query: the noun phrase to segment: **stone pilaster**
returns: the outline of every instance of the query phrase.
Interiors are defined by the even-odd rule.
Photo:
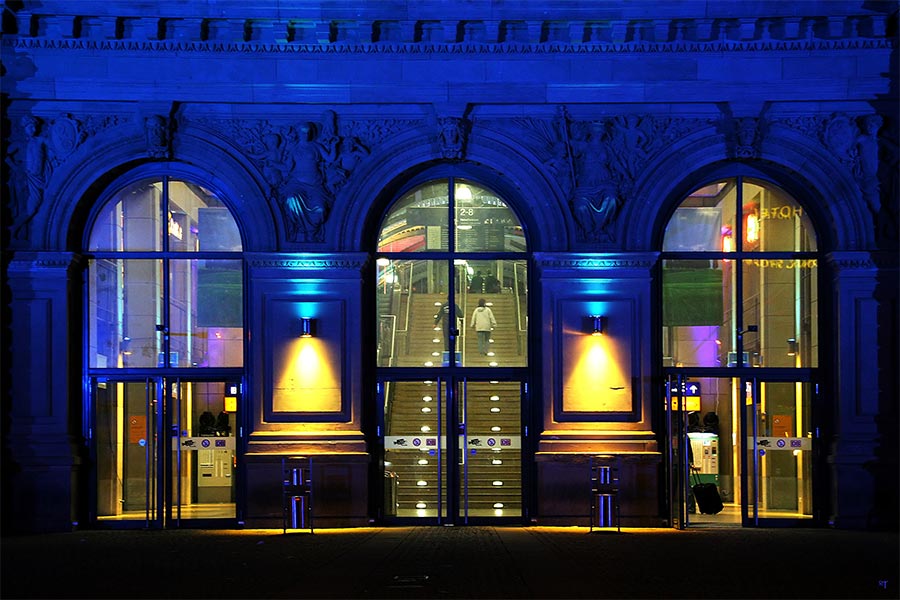
[[[6,502],[9,529],[27,531],[59,531],[69,529],[80,519],[77,513],[83,435],[81,431],[81,399],[79,391],[81,328],[78,276],[80,256],[63,252],[22,252],[14,255],[8,267],[8,283],[10,290],[10,323],[8,332],[15,345],[11,358],[9,428],[5,441],[8,463],[3,466],[12,470],[10,487],[16,491]]]
[[[826,366],[835,372],[834,389],[824,394],[833,400],[835,429],[828,452],[831,475],[831,520],[835,526],[843,528],[873,528],[896,527],[898,512],[896,479],[897,471],[897,364],[886,364],[897,356],[890,346],[896,344],[897,320],[897,258],[866,252],[837,252],[828,256],[833,278],[834,363]]]

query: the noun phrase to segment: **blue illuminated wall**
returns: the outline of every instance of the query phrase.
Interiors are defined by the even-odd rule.
[[[177,176],[207,187],[228,203],[241,229],[246,268],[247,378],[245,507],[247,517],[269,525],[277,514],[271,488],[278,453],[321,451],[332,456],[331,524],[368,523],[372,385],[371,255],[381,217],[404,183],[417,176],[465,175],[492,187],[516,206],[534,254],[532,380],[540,435],[536,511],[565,520],[571,508],[550,495],[580,480],[582,468],[564,459],[576,439],[592,452],[633,448],[659,454],[663,433],[652,402],[660,373],[658,256],[664,225],[680,199],[698,186],[737,173],[771,180],[800,201],[814,220],[822,254],[823,400],[827,405],[825,521],[852,528],[897,524],[897,268],[898,164],[897,5],[892,2],[579,2],[407,1],[387,2],[101,1],[28,0],[4,4],[2,50],[3,154],[4,521],[25,529],[67,529],[87,513],[89,411],[82,383],[84,236],[103,191],[142,174]],[[283,324],[310,308],[323,312],[320,355],[335,367],[315,410],[280,405],[277,366],[294,345]],[[596,311],[609,311],[610,337],[598,344],[615,360],[617,397],[595,411],[578,399],[569,411],[563,391],[582,366],[578,320]],[[660,524],[659,456],[632,473],[651,494],[631,499],[636,524]]]

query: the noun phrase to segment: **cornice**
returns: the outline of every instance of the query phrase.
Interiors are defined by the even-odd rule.
[[[385,19],[326,20],[192,16],[171,17],[166,15],[142,17],[40,14],[22,10],[15,13],[16,31],[5,34],[3,44],[24,50],[59,50],[226,53],[425,55],[439,54],[530,55],[653,53],[699,53],[892,49],[896,39],[887,34],[888,16],[881,14],[777,17],[737,16],[733,18],[590,19],[536,20],[467,20],[415,21],[391,19],[388,11]]]

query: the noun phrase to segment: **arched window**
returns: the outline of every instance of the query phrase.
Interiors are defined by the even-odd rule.
[[[528,295],[526,242],[520,220],[496,192],[472,181],[452,177],[428,181],[401,194],[383,220],[378,240],[376,295],[379,383],[380,463],[384,465],[382,514],[389,519],[424,519],[428,522],[465,522],[469,518],[521,519],[523,512],[522,414],[529,414],[525,405]],[[463,455],[464,463],[448,459]]]
[[[229,210],[210,190],[188,181],[165,177],[142,179],[115,192],[97,213],[86,247],[90,257],[88,285],[88,366],[93,369],[116,368],[241,367],[243,363],[243,287],[240,232]]]
[[[818,298],[816,238],[809,217],[798,203],[783,190],[767,182],[746,177],[717,180],[694,191],[681,202],[666,227],[663,248],[663,350],[668,366],[701,367],[816,367],[818,362],[817,310]]]
[[[378,365],[384,367],[398,366],[425,367],[453,364],[464,366],[525,366],[527,362],[527,263],[525,259],[526,244],[520,221],[502,198],[490,189],[464,179],[441,179],[422,184],[405,193],[393,206],[383,221],[378,241],[377,295],[378,311]],[[482,323],[473,324],[473,316],[481,301],[493,313],[496,322],[491,331]],[[452,293],[456,302],[448,301]]]

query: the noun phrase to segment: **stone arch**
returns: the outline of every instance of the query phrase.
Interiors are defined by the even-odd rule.
[[[121,130],[111,131],[95,143],[84,145],[59,169],[47,191],[49,206],[41,235],[34,240],[53,250],[80,250],[85,228],[92,212],[111,185],[129,177],[154,173],[182,176],[207,186],[216,193],[231,210],[241,232],[244,251],[271,251],[277,247],[275,222],[258,175],[243,156],[200,131],[188,129],[184,132],[176,133],[170,158],[165,161],[148,157],[146,145],[141,135],[121,135]]]
[[[821,251],[869,249],[874,242],[872,218],[865,206],[858,186],[849,171],[815,141],[785,128],[774,128],[761,144],[758,159],[729,160],[725,138],[709,129],[698,132],[670,148],[667,154],[655,160],[635,185],[634,202],[627,204],[620,217],[619,225],[628,224],[630,235],[626,242],[628,250],[654,250],[660,247],[664,228],[677,203],[688,193],[711,178],[729,173],[755,176],[770,180],[797,199],[809,213],[814,223]]]
[[[557,251],[567,249],[572,234],[568,208],[556,183],[547,175],[539,158],[509,136],[493,131],[474,128],[468,139],[464,160],[445,161],[433,142],[434,132],[427,128],[414,128],[390,140],[378,148],[377,159],[362,164],[344,190],[332,213],[332,244],[342,251],[364,251],[369,248],[388,203],[395,198],[398,191],[407,181],[427,171],[439,176],[452,169],[454,175],[473,178],[488,186],[507,200],[525,228],[530,251]]]

